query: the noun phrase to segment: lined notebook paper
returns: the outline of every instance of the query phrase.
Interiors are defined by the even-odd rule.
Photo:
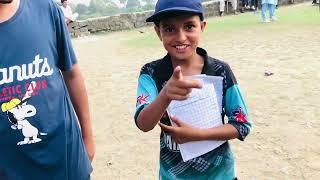
[[[197,128],[204,129],[215,127],[222,125],[222,119],[221,115],[222,109],[222,83],[223,77],[200,75],[195,76],[191,76],[190,78],[198,80],[203,83],[202,89],[193,89],[190,96],[187,100],[179,101],[172,101],[168,107],[167,111],[170,116],[175,116],[180,120],[192,126]],[[178,145],[184,162],[194,158],[202,155],[213,150],[225,142],[226,141],[217,141],[209,140],[207,141],[198,141],[190,142]],[[174,126],[175,124],[172,122]]]

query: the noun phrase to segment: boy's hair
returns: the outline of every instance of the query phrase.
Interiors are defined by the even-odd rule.
[[[158,0],[156,5],[155,7],[155,11],[153,15],[146,19],[146,22],[154,22],[156,26],[159,26],[160,20],[168,18],[173,17],[177,15],[184,14],[199,15],[201,22],[204,18],[203,11],[202,7],[201,0]]]

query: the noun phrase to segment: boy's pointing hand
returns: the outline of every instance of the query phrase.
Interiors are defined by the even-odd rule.
[[[167,99],[170,101],[173,100],[184,100],[188,98],[192,90],[192,88],[202,88],[202,84],[198,81],[197,80],[187,79],[183,78],[183,76],[180,65],[179,67],[178,65],[174,70],[174,71],[171,77],[164,87],[162,91],[162,92],[166,98]]]
[[[181,68],[182,67],[178,66],[174,69],[173,74],[172,76],[174,76],[172,77],[178,80],[183,80],[183,75],[181,69]]]

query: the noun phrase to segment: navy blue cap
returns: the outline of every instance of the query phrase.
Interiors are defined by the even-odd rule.
[[[184,13],[182,12],[198,14],[200,17],[202,21],[203,19],[203,11],[202,7],[201,0],[158,0],[156,5],[155,7],[155,11],[153,15],[146,19],[146,22],[154,22],[159,21],[159,18],[165,14],[174,13]]]

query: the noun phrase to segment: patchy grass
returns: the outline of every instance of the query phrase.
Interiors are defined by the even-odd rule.
[[[262,30],[265,32],[273,32],[289,28],[296,28],[309,26],[311,27],[320,25],[320,15],[319,8],[308,3],[308,5],[302,4],[291,6],[282,6],[276,10],[276,16],[278,17],[278,21],[276,22],[265,24],[261,22],[261,10],[257,13],[250,12],[242,14],[236,16],[214,17],[207,19],[207,26],[204,35],[206,37],[210,36],[211,33],[220,33],[231,32],[235,31],[238,33],[239,31],[248,29],[255,30]],[[128,46],[137,48],[150,47],[157,47],[161,44],[152,27],[144,28],[145,33],[137,35],[136,31],[129,32],[130,36],[124,43],[130,45]]]
[[[291,26],[294,28],[302,25],[305,26],[309,26],[320,25],[320,14],[317,6],[307,6],[299,4],[294,6],[283,6],[276,10],[276,16],[278,17],[278,21],[274,23],[266,24],[262,23],[261,16],[261,10],[257,13],[252,12],[241,14],[237,16],[228,16],[221,18],[210,18],[208,21],[207,32],[220,32],[231,31],[250,28],[265,28],[267,29],[282,28],[282,26]]]

